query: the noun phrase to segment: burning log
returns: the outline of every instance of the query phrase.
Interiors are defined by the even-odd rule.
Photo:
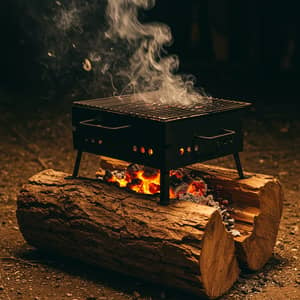
[[[234,223],[234,228],[232,231],[236,245],[236,252],[240,265],[254,271],[261,269],[272,255],[273,249],[275,244],[282,212],[283,198],[283,193],[280,182],[273,177],[268,175],[247,173],[248,178],[244,179],[239,179],[235,170],[201,164],[195,164],[188,168],[203,177],[215,194],[221,194],[224,203],[230,207],[230,216],[226,211],[225,221],[229,226]],[[102,156],[101,166],[110,170],[118,166],[124,168],[129,163]]]
[[[20,229],[28,243],[38,248],[81,260],[90,264],[110,269],[197,294],[215,298],[223,294],[233,285],[239,273],[238,264],[235,255],[234,239],[226,230],[217,209],[187,201],[174,201],[168,206],[161,206],[157,204],[159,197],[134,194],[99,181],[72,179],[65,179],[67,174],[51,170],[46,170],[30,178],[28,183],[24,186],[18,198],[17,216]]]

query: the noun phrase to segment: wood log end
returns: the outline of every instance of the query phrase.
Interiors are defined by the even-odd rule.
[[[252,231],[245,239],[235,238],[238,258],[242,266],[254,271],[261,269],[266,263],[272,255],[276,241],[279,228],[284,197],[282,187],[279,181],[274,177],[264,181],[264,185],[260,187],[258,192],[259,206],[256,213],[253,213],[253,207],[246,208],[242,208],[244,215],[248,213],[250,216],[252,213],[253,221],[247,223],[252,226]],[[240,224],[237,224],[237,228],[244,225],[242,221]]]
[[[200,263],[200,267],[202,276],[203,284],[205,288],[206,294],[213,298],[218,297],[230,289],[238,277],[240,272],[237,259],[236,258],[234,241],[230,233],[226,231],[218,210],[212,216],[208,225],[207,225],[204,237],[202,241],[203,245],[201,252]]]

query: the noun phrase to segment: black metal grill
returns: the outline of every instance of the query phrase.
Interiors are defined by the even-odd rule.
[[[116,97],[100,99],[95,99],[76,102],[73,104],[87,107],[100,109],[104,111],[120,114],[130,115],[147,119],[167,121],[201,116],[203,115],[212,114],[241,108],[245,106],[245,102],[242,102],[211,98],[203,99],[204,104],[196,104],[187,106],[185,105],[176,105],[162,104],[153,100],[153,102],[148,102],[152,99],[145,99],[148,101],[146,102],[136,97],[128,96],[123,96],[121,97]]]
[[[161,173],[160,196],[162,205],[169,202],[169,170],[227,155],[233,154],[235,159],[239,176],[243,179],[243,173],[239,158],[239,152],[243,149],[242,119],[243,113],[250,103],[219,99],[207,99],[206,104],[201,103],[189,106],[181,105],[166,105],[155,101],[155,93],[136,95],[79,101],[73,103],[72,118],[74,148],[79,150],[74,168],[73,176],[77,178],[82,152],[86,152],[113,157],[159,169]]]

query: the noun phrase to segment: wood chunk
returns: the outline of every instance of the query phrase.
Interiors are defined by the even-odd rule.
[[[272,255],[276,240],[282,213],[283,201],[284,197],[280,182],[275,178],[271,176],[261,174],[245,173],[248,178],[239,180],[236,170],[229,169],[201,164],[195,164],[189,168],[201,173],[205,180],[211,187],[227,197],[231,200],[234,211],[233,217],[236,219],[235,228],[241,232],[243,236],[235,237],[238,259],[241,265],[252,270],[260,270]]]

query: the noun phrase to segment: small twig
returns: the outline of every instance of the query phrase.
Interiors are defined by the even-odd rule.
[[[43,159],[39,157],[38,156],[37,160],[40,164],[40,165],[46,169],[48,169],[48,167],[44,159]]]

